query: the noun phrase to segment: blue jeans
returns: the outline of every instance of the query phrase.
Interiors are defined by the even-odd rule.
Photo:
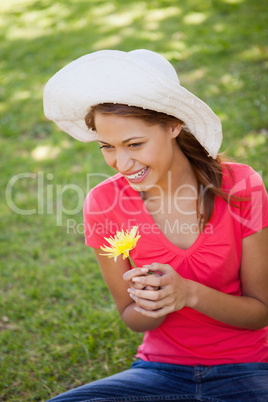
[[[80,401],[117,402],[134,401],[138,402],[145,401],[178,401],[182,400],[191,401],[209,401],[213,402],[226,401],[231,401],[268,402],[268,363],[257,363],[237,364],[210,366],[187,366],[150,362],[140,360],[132,364],[131,369],[104,379],[93,382],[69,391],[50,400],[54,402],[76,402]]]

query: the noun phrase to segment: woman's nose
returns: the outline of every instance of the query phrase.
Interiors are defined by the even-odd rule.
[[[127,172],[133,167],[134,163],[133,159],[132,159],[126,150],[118,150],[116,156],[116,167],[119,172]]]

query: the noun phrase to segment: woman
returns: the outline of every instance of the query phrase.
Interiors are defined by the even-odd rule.
[[[66,132],[81,141],[98,141],[106,163],[119,173],[90,190],[84,205],[85,235],[87,245],[93,247],[104,279],[114,299],[121,317],[132,330],[145,333],[143,344],[138,348],[137,360],[128,371],[88,384],[58,396],[52,401],[140,401],[149,400],[266,401],[268,393],[268,268],[267,264],[268,218],[268,198],[260,176],[246,165],[225,162],[217,155],[221,142],[221,123],[209,107],[180,85],[175,70],[163,57],[151,51],[137,50],[128,53],[108,50],[89,54],[71,63],[53,76],[46,86],[44,96],[45,115]],[[138,226],[140,238],[129,253],[137,268],[132,268],[128,259],[119,258],[109,259],[102,249],[110,237],[123,230],[131,231]]]

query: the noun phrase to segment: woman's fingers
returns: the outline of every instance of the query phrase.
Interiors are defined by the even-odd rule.
[[[145,286],[141,284],[137,283],[136,283],[132,281],[131,286],[132,288],[137,289],[155,290],[158,290],[158,287],[154,287],[149,285],[150,286]]]
[[[149,289],[151,290],[145,289],[136,289],[132,287],[133,288],[129,288],[128,291],[129,292],[131,296],[135,296],[137,298],[146,300],[157,301],[162,299],[168,296],[169,294],[168,289],[166,288],[155,290],[155,288]]]
[[[145,289],[144,285],[138,283],[134,283],[132,280],[131,285],[131,287],[134,289]]]
[[[137,282],[134,282],[133,279],[134,278],[145,276],[147,273],[148,275],[148,268],[142,267],[144,268],[135,268],[128,271],[123,275],[124,280],[130,283],[128,285],[136,289],[143,289],[152,290],[156,290],[160,287],[157,286],[153,286],[149,285],[146,286],[141,283]],[[152,273],[153,275],[157,276],[161,275],[158,273]]]
[[[124,273],[123,278],[127,282],[132,280],[134,277],[138,277],[147,273],[148,272],[148,268],[134,268]]]
[[[154,263],[149,266],[144,266],[148,271],[144,273],[136,272],[138,271],[132,273],[128,291],[131,297],[136,304],[135,309],[143,315],[149,317],[160,317],[183,308],[186,304],[186,291],[187,287],[186,280],[179,275],[170,265],[157,263]]]
[[[165,307],[169,306],[170,310],[170,311],[174,311],[174,299],[172,296],[167,298],[156,301],[141,299],[134,296],[133,295],[133,300],[135,301],[137,306],[146,310],[151,311],[156,311]]]
[[[164,316],[170,313],[175,311],[175,304],[176,306],[174,295],[172,294],[166,288],[155,291],[142,290],[130,289],[130,295],[135,302],[136,303],[135,310],[139,312],[143,315],[149,317],[153,317],[155,318]]]
[[[175,305],[175,301],[174,296],[167,287],[162,289],[156,290],[148,290],[142,289],[144,290],[133,289],[135,288],[128,289],[130,296],[135,302],[137,307],[150,311],[156,311],[164,308],[168,306],[169,308],[169,312],[174,311]],[[156,316],[161,316],[160,314]]]
[[[144,287],[149,286],[155,287],[158,288],[162,286],[166,286],[168,283],[166,276],[164,275],[162,276],[153,274],[151,275],[137,276],[133,277],[132,282],[134,282],[136,284],[142,284]]]

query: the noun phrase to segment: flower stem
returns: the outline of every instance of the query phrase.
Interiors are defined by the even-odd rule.
[[[128,256],[130,263],[135,269],[136,267],[130,256]]]

